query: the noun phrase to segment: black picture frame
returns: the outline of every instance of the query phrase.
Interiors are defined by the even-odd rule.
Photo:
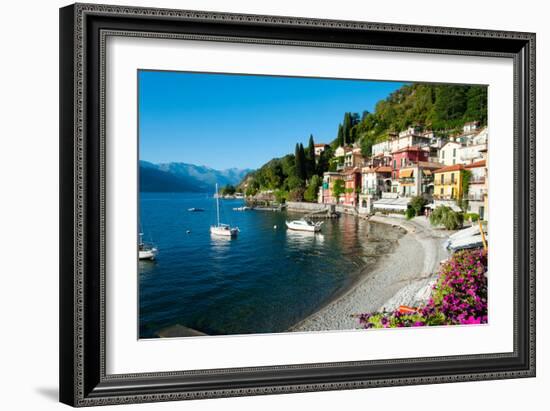
[[[60,401],[75,406],[83,406],[327,390],[529,377],[535,376],[535,34],[531,33],[298,18],[84,4],[76,4],[60,8]],[[514,180],[513,185],[514,223],[514,352],[445,357],[363,361],[195,371],[190,370],[126,375],[106,375],[105,370],[105,243],[104,91],[104,40],[108,35],[121,35],[169,38],[193,37],[197,39],[375,50],[511,58],[514,66]]]

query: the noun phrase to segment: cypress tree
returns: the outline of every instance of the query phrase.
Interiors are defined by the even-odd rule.
[[[309,142],[308,146],[307,155],[307,174],[308,180],[315,172],[316,161],[315,158],[315,149],[313,136],[310,134]]]
[[[305,181],[307,178],[307,167],[304,148],[302,144],[300,143],[299,145],[297,161],[296,164],[298,175],[301,179]]]
[[[342,124],[339,124],[338,128],[337,141],[337,147],[342,146],[344,146],[344,137]]]
[[[295,154],[294,158],[295,166],[295,175],[300,178],[301,178],[300,171],[302,167],[301,165],[300,156],[299,144],[297,143],[296,142],[295,149]]]

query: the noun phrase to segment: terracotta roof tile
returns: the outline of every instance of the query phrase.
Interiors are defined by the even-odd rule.
[[[455,171],[464,169],[464,165],[462,164],[456,164],[454,165],[448,166],[435,170],[434,173],[438,173]]]

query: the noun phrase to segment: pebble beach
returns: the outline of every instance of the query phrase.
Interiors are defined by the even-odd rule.
[[[291,327],[288,331],[313,331],[346,330],[358,328],[358,322],[354,315],[383,309],[390,310],[402,305],[415,306],[427,300],[431,286],[435,280],[435,274],[441,262],[448,258],[448,254],[442,245],[450,232],[433,229],[425,217],[417,217],[409,221],[397,216],[375,216],[370,217],[370,221],[398,226],[406,230],[406,234],[399,239],[394,251],[382,257],[374,268],[366,268],[359,281],[346,292],[329,303],[313,314]]]

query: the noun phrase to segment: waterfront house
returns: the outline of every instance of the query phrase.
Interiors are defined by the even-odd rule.
[[[345,152],[344,161],[344,169],[359,167],[362,167],[364,164],[364,158],[361,151],[361,147],[354,147],[349,150]]]
[[[397,134],[390,134],[389,138],[390,142],[390,152],[394,152],[403,149],[407,147],[415,146],[420,147],[426,147],[430,145],[431,140],[433,133],[430,132],[424,133],[420,127],[415,126],[411,126]]]
[[[385,166],[380,166],[378,167],[364,167],[361,171],[362,178],[361,189],[361,193],[373,196],[375,198],[380,198],[382,193],[391,191],[391,187],[392,181],[391,182],[392,171],[391,167]]]
[[[354,168],[346,170],[343,174],[345,183],[345,192],[342,203],[345,206],[356,207],[358,203],[358,195],[361,190],[361,171],[358,167],[354,167]]]
[[[392,170],[392,181],[393,179],[392,190],[394,192],[398,192],[399,178],[399,170],[409,166],[420,161],[427,161],[429,157],[429,149],[416,146],[409,146],[393,152],[392,155],[392,162],[391,166]]]
[[[336,169],[337,171],[341,171],[350,166],[345,166],[346,162],[346,161],[350,162],[350,158],[348,155],[352,156],[351,157],[351,161],[353,161],[353,157],[352,153],[354,149],[353,147],[349,146],[339,146],[335,151],[334,156],[337,162],[337,166]]]
[[[422,195],[428,198],[432,196],[434,189],[434,178],[433,173],[434,171],[442,168],[442,164],[438,163],[419,161],[419,162],[411,164],[399,170],[398,192],[401,197],[410,197]]]
[[[318,199],[318,203],[329,204],[338,204],[339,200],[333,193],[334,182],[337,180],[344,180],[343,175],[339,172],[325,172],[323,175],[323,181],[322,185],[319,190]]]
[[[372,157],[374,157],[388,155],[391,153],[391,144],[389,139],[372,145]]]
[[[485,214],[486,206],[485,204],[487,195],[486,180],[486,160],[481,160],[467,165],[466,164],[465,169],[471,172],[469,183],[469,187],[467,199],[468,201],[468,212],[473,213],[477,213],[481,219],[485,219]]]
[[[451,166],[457,164],[461,164],[459,153],[460,148],[461,149],[462,145],[454,140],[449,141],[443,145],[439,151],[439,162],[447,166]]]
[[[475,133],[462,138],[463,145],[459,150],[459,156],[460,160],[463,164],[467,164],[481,160],[483,157],[483,153],[487,148],[488,132],[486,126],[485,128]]]
[[[450,206],[456,204],[456,201],[462,197],[462,181],[464,165],[460,164],[455,164],[438,169],[433,172],[434,178],[434,192],[433,197],[435,206],[440,205],[446,205]]]
[[[381,167],[390,167],[391,169],[392,159],[392,155],[388,153],[384,154],[385,153],[381,153],[371,157],[367,163],[366,162],[365,166],[374,167],[372,168]]]

